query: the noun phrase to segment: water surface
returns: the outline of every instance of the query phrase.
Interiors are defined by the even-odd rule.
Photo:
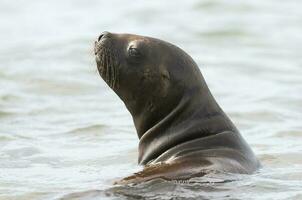
[[[0,200],[89,199],[200,199],[302,199],[302,54],[302,2],[298,0],[284,1],[280,0],[252,1],[237,0],[137,1],[109,0],[111,1],[57,0],[50,1],[24,0],[16,1],[0,0],[0,192]],[[250,176],[240,175],[232,177],[234,181],[223,183],[224,177],[214,177],[210,176],[192,183],[171,183],[155,181],[135,187],[112,187],[112,181],[138,170],[137,161],[137,151],[138,141],[131,117],[118,97],[106,86],[97,73],[92,49],[94,39],[104,30],[115,32],[126,32],[156,37],[172,42],[187,51],[197,62],[212,92],[221,106],[234,122],[262,162],[263,168],[257,173]]]

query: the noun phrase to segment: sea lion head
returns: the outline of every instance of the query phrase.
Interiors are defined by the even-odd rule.
[[[167,42],[154,38],[130,34],[117,34],[105,32],[100,35],[95,43],[95,51],[97,67],[100,75],[104,80],[122,100],[131,114],[140,140],[140,155],[139,162],[144,163],[155,157],[170,146],[177,143],[187,137],[192,138],[189,133],[183,133],[176,141],[164,135],[171,126],[176,127],[176,123],[183,123],[191,115],[208,115],[219,110],[211,96],[206,84],[197,65],[189,55],[181,49]],[[167,139],[160,139],[159,134]],[[157,137],[151,135],[157,134]],[[156,143],[152,145],[152,141]]]
[[[200,86],[199,81],[192,81],[192,79],[200,80],[200,73],[194,61],[183,51],[179,48],[171,44],[161,40],[153,38],[136,35],[126,34],[118,34],[103,32],[99,37],[95,43],[95,50],[97,67],[100,75],[105,81],[123,101],[133,117],[139,135],[144,132],[149,128],[149,124],[159,120],[177,104],[183,95],[183,92]],[[142,125],[144,120],[148,120],[148,124]],[[187,67],[192,65],[195,67]]]
[[[128,34],[117,34],[105,32],[100,35],[95,43],[96,62],[99,73],[104,80],[123,101],[134,118],[137,118],[147,111],[149,115],[155,112],[162,113],[175,105],[181,98],[183,91],[198,86],[200,81],[196,82],[191,79],[200,79],[200,74],[198,69],[192,58],[179,48],[167,42],[157,39],[143,36]],[[145,131],[146,127],[136,127],[143,130],[137,130],[140,132]],[[159,121],[160,115],[155,117]],[[190,67],[192,64],[195,68]]]

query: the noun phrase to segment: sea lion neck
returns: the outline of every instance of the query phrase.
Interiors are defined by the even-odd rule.
[[[187,90],[175,105],[159,120],[149,125],[149,128],[144,132],[137,132],[140,140],[139,145],[139,155],[138,162],[141,164],[146,164],[152,160],[155,159],[166,151],[175,146],[188,141],[213,135],[225,131],[230,131],[237,132],[236,128],[230,120],[224,113],[218,105],[208,89],[206,85],[205,88],[195,88],[192,90]],[[142,119],[134,125],[138,126],[146,122]],[[160,110],[156,112],[161,112]]]

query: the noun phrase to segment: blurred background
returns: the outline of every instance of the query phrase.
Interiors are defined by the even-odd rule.
[[[135,0],[131,1],[113,0],[64,0],[41,1],[35,0],[0,0],[0,200],[17,200],[58,199],[65,195],[64,199],[104,199],[131,198],[168,199],[174,197],[180,199],[302,199],[302,41],[302,0],[256,0],[252,1],[238,0],[182,0],[165,1],[157,0],[149,1]],[[99,77],[94,60],[93,43],[97,36],[104,30],[112,32],[140,34],[159,38],[174,43],[190,54],[198,64],[212,92],[221,106],[238,127],[263,164],[263,168],[256,174],[249,176],[240,176],[237,181],[223,184],[188,186],[163,183],[141,188],[112,188],[112,181],[138,170],[137,161],[137,151],[138,141],[131,117],[120,100]]]

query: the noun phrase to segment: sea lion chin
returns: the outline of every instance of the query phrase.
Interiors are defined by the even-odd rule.
[[[147,181],[156,178],[162,178],[168,180],[182,180],[204,175],[209,172],[252,173],[260,166],[259,162],[252,151],[235,126],[219,106],[212,95],[197,65],[191,57],[180,48],[167,42],[154,38],[130,34],[117,34],[105,32],[100,35],[95,43],[95,51],[97,67],[100,75],[108,85],[120,98],[124,103],[132,116],[139,140],[139,155],[138,160],[139,164],[146,165],[143,171],[123,179],[118,183],[133,183]]]

